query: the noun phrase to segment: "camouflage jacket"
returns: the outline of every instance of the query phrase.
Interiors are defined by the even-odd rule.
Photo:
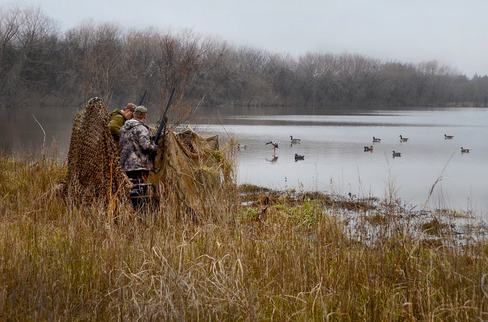
[[[133,118],[127,121],[120,130],[120,159],[122,168],[124,171],[147,170],[153,170],[153,164],[151,154],[156,152],[157,148],[157,145],[151,143],[150,139],[149,128],[141,121]]]
[[[127,120],[123,114],[120,109],[115,109],[114,111],[109,114],[110,119],[108,124],[108,128],[110,131],[117,145],[119,143],[120,137],[120,130],[126,121]]]

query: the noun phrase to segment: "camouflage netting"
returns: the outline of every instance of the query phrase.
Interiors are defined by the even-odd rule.
[[[166,131],[155,158],[155,171],[150,173],[148,181],[156,187],[156,197],[164,209],[173,209],[178,214],[191,214],[194,219],[205,220],[227,212],[235,204],[236,187],[233,176],[233,166],[230,160],[219,147],[218,136],[204,138],[189,128],[185,131],[176,133],[170,129]],[[119,152],[108,129],[108,115],[101,98],[92,98],[87,104],[86,109],[78,114],[74,121],[68,157],[67,187],[70,198],[77,202],[103,201],[108,203],[117,200],[122,203],[128,201],[131,184],[120,166]]]
[[[91,203],[97,201],[103,202],[107,205],[114,200],[124,202],[128,201],[130,182],[120,166],[118,149],[108,128],[108,114],[101,98],[91,98],[84,111],[80,112],[74,119],[68,156],[67,189],[70,199],[78,203]]]
[[[155,186],[159,186],[159,190],[166,203],[176,205],[180,213],[190,214],[199,220],[205,220],[222,214],[232,203],[229,198],[235,191],[233,172],[233,166],[223,151],[219,149],[218,136],[204,138],[190,128],[178,134],[169,129],[166,133],[163,147],[160,148],[156,157],[155,172],[150,174],[149,179]]]

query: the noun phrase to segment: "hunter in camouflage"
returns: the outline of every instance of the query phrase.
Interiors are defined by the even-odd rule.
[[[143,106],[138,106],[135,110],[133,118],[125,122],[125,123],[120,130],[120,161],[123,170],[131,177],[131,172],[147,172],[153,169],[153,163],[151,155],[157,151],[157,145],[151,143],[149,131],[149,127],[144,123],[147,113],[147,108]]]

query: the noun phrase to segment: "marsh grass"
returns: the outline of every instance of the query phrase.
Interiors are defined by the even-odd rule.
[[[371,199],[355,200],[317,193],[267,190],[252,186],[243,186],[232,194],[235,207],[219,207],[221,215],[214,220],[195,224],[192,220],[174,216],[174,205],[161,204],[157,210],[146,214],[122,209],[117,221],[109,217],[103,207],[95,204],[75,206],[55,192],[54,187],[65,177],[66,165],[49,159],[27,162],[0,156],[0,320],[319,320],[371,320],[375,321],[414,320],[438,321],[451,320],[462,321],[488,318],[488,286],[483,284],[488,270],[488,244],[480,229],[473,229],[461,236],[454,234],[451,225],[443,224],[446,213],[428,211],[410,213],[400,202]]]

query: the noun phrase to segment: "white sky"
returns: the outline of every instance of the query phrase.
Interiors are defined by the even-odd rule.
[[[346,53],[357,54],[386,61],[398,61],[404,63],[417,63],[434,60],[454,68],[471,78],[475,73],[488,76],[488,0],[240,0],[138,0],[20,0],[16,4],[40,6],[44,13],[58,22],[63,31],[90,19],[96,22],[112,22],[131,28],[144,29],[152,26],[160,29],[177,31],[187,29],[205,36],[212,36],[236,46],[247,46],[295,56],[310,52],[318,52],[338,54]],[[0,0],[0,5],[12,4],[12,0]]]

